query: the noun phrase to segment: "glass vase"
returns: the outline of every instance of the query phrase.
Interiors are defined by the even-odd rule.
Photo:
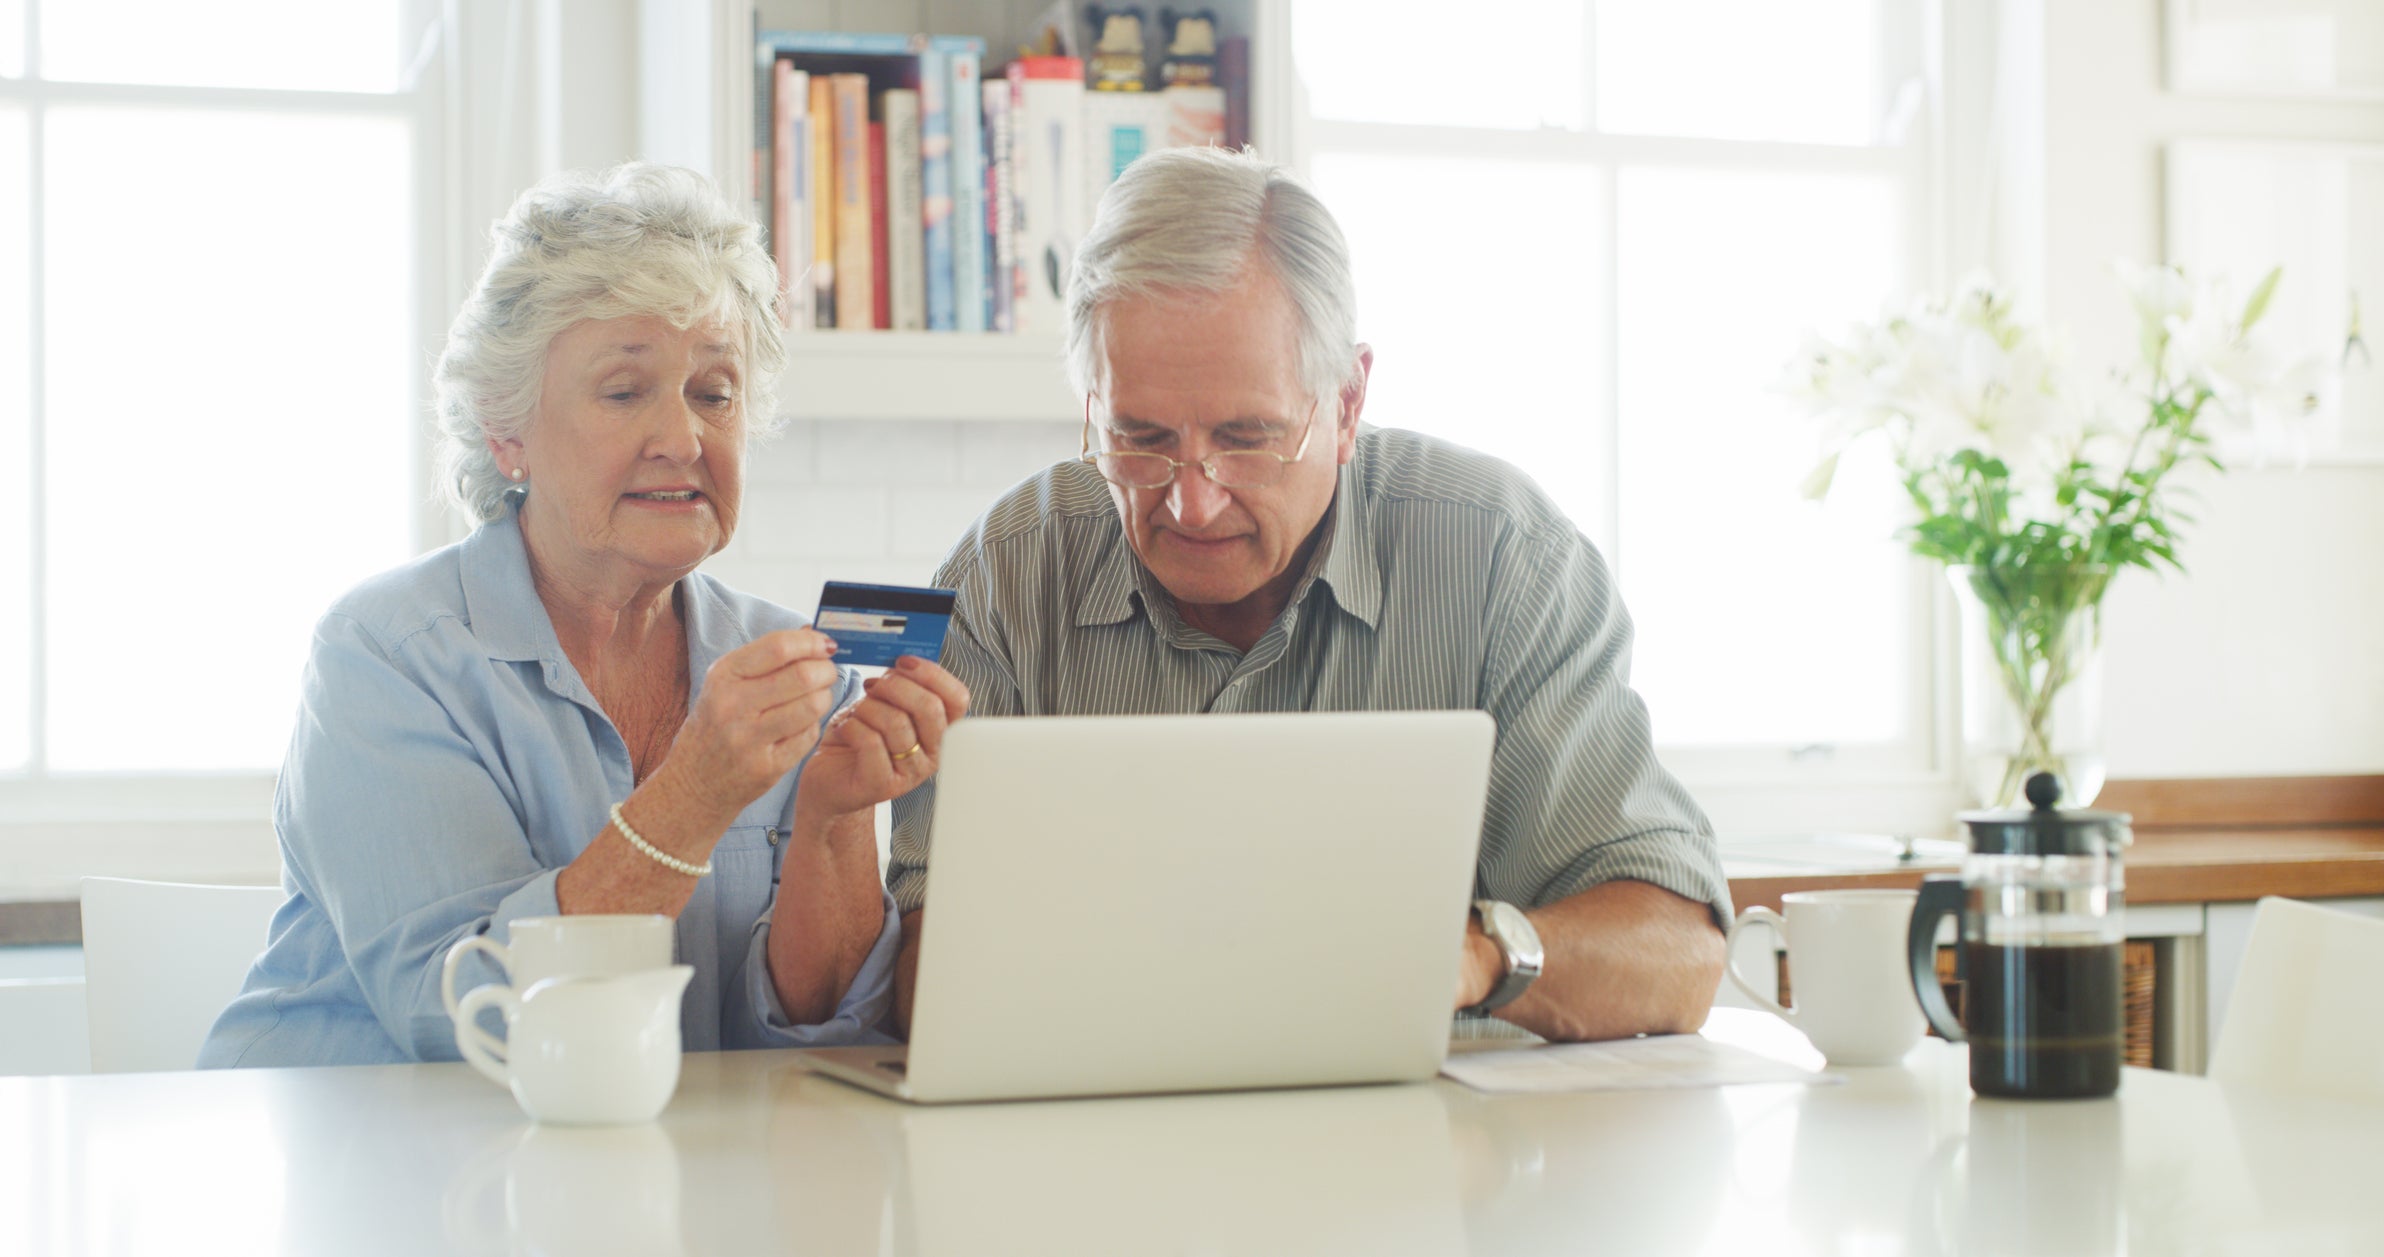
[[[2107,768],[2103,749],[2101,601],[2111,574],[2103,567],[2032,567],[1954,566],[1947,571],[1961,610],[1963,784],[1976,807],[2027,808],[2023,785],[2034,772],[2050,771],[2063,782],[2062,807],[2090,805],[2104,783]]]

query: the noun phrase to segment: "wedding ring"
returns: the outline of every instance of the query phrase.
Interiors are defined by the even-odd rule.
[[[907,750],[893,755],[889,758],[896,761],[908,758],[918,753],[922,748],[922,743],[914,742],[913,746]]]

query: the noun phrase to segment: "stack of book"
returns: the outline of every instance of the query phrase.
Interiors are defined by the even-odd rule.
[[[1010,332],[1056,332],[1074,243],[1084,237],[1100,193],[1135,156],[1167,146],[1223,143],[1228,131],[1226,91],[1215,86],[1173,87],[1157,92],[1086,92],[1083,64],[1073,56],[1020,57],[996,80],[980,82],[984,41],[971,37],[763,31],[758,39],[754,179],[758,212],[770,233],[790,328]]]

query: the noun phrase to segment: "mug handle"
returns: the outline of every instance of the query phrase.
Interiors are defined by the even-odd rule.
[[[1742,931],[1750,928],[1761,927],[1770,929],[1783,944],[1786,938],[1783,917],[1766,907],[1754,906],[1746,909],[1732,924],[1726,936],[1726,976],[1741,993],[1760,1007],[1794,1024],[1795,1014],[1758,989],[1737,969],[1735,945]]]
[[[521,998],[509,987],[487,983],[465,993],[456,1012],[457,1046],[464,1059],[485,1076],[502,1086],[510,1086],[509,1066],[506,1043],[480,1030],[475,1023],[478,1013],[492,1005],[498,1006],[508,1028],[521,1011]]]
[[[1908,935],[1908,948],[1913,986],[1918,1002],[1931,1025],[1947,1042],[1965,1042],[1965,1031],[1946,1000],[1936,972],[1936,937],[1940,920],[1960,913],[1965,905],[1966,891],[1960,876],[1938,875],[1925,878],[1918,893]]]
[[[477,1036],[483,1047],[493,1052],[500,1052],[499,1042],[462,1013],[456,990],[457,973],[464,959],[474,951],[485,952],[510,980],[510,956],[507,948],[482,934],[471,934],[461,939],[448,950],[442,966],[441,983],[442,1002],[456,1029],[459,1046],[468,1037]]]

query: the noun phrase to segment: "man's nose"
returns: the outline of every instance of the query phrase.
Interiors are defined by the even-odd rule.
[[[1223,512],[1231,502],[1230,494],[1211,479],[1202,465],[1194,464],[1181,467],[1169,489],[1166,504],[1173,518],[1189,529],[1203,529]]]

